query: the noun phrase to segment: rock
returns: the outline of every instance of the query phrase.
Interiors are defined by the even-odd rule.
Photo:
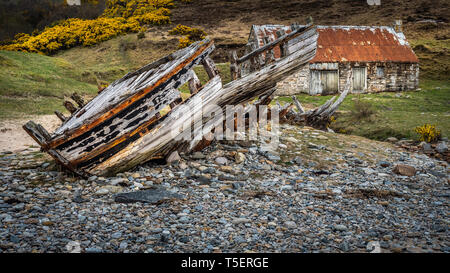
[[[183,216],[179,218],[178,221],[182,223],[188,223],[190,220],[190,218],[186,216]]]
[[[239,224],[247,223],[251,222],[251,220],[246,218],[234,218],[232,221],[232,223],[236,225]]]
[[[297,224],[293,221],[286,221],[285,224],[286,227],[290,229],[293,229],[297,227]]]
[[[206,157],[203,153],[199,152],[195,152],[191,157],[194,159],[205,159]]]
[[[408,165],[402,164],[398,164],[394,167],[393,172],[400,175],[409,176],[414,176],[416,172],[416,169],[413,167]]]
[[[130,181],[128,179],[120,177],[116,177],[118,178],[114,178],[109,181],[109,184],[113,186],[119,185],[124,186],[126,186],[130,184]]]
[[[124,249],[127,248],[128,244],[128,243],[123,241],[123,242],[120,243],[119,247],[120,249]]]
[[[424,142],[422,142],[417,146],[421,147],[424,152],[430,152],[432,151],[432,147],[431,144],[428,143],[423,141]]]
[[[321,135],[320,135],[316,137],[318,138],[316,139],[327,140],[329,139],[325,136]]]
[[[106,195],[109,193],[109,190],[104,188],[100,188],[102,189],[97,190],[94,194],[99,196]]]
[[[435,150],[436,148],[436,151],[442,154],[443,154],[448,151],[448,148],[445,142],[441,142],[436,146]]]
[[[381,253],[380,242],[378,241],[371,241],[367,244],[366,249],[367,251],[371,253]]]
[[[178,162],[182,159],[181,158],[178,153],[179,152],[175,151],[173,152],[166,158],[166,162],[169,164]]]
[[[94,193],[96,194],[94,195],[103,196],[101,195],[106,195],[110,193],[118,193],[123,191],[123,188],[119,186],[117,186],[107,185],[102,187]]]
[[[378,165],[384,168],[389,167],[391,164],[389,162],[385,161],[381,161],[377,164],[380,164]]]
[[[223,172],[231,173],[233,170],[232,166],[222,166],[218,169]]]
[[[114,232],[111,236],[111,238],[116,239],[118,239],[122,237],[122,232]]]
[[[94,248],[86,248],[85,251],[87,253],[102,253],[103,250],[100,248],[92,247]]]
[[[387,142],[394,143],[398,141],[398,139],[394,137],[390,137],[386,139]]]
[[[180,162],[178,167],[183,170],[188,168],[188,165],[184,162]]]
[[[302,162],[302,158],[298,156],[296,156],[293,161],[297,164],[300,165]]]
[[[345,225],[339,224],[337,226],[336,224],[333,228],[335,229],[333,230],[342,231],[346,231],[347,229],[347,227]]]
[[[157,189],[152,189],[125,193],[121,193],[114,196],[115,202],[124,203],[130,203],[139,202],[155,204],[159,203],[166,200],[173,199],[179,199],[183,197],[180,194],[172,193],[168,191],[161,188],[155,188]]]
[[[235,162],[239,164],[240,163],[244,162],[246,158],[244,154],[240,152],[237,152],[235,155]]]
[[[288,191],[293,189],[293,186],[291,185],[284,185],[279,188],[283,191]]]
[[[299,141],[295,138],[293,137],[287,137],[285,140],[289,142],[296,143]]]
[[[228,160],[224,157],[217,157],[215,160],[215,162],[221,165],[226,165],[228,164]]]
[[[280,156],[269,152],[266,153],[266,158],[270,160],[271,161],[276,162],[281,160]]]
[[[20,242],[21,241],[20,238],[14,235],[10,235],[10,240],[11,242],[16,244]]]
[[[49,220],[45,220],[40,223],[45,226],[50,226],[54,225],[54,222]]]

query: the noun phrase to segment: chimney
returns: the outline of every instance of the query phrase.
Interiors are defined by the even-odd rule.
[[[402,33],[402,20],[395,20],[394,25],[394,30],[398,33]]]

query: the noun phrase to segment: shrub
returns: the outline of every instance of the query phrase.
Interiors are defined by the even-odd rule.
[[[141,28],[137,22],[131,22],[127,21],[123,18],[98,18],[93,20],[69,19],[55,26],[48,28],[36,36],[22,35],[15,40],[15,43],[9,45],[1,46],[0,49],[6,50],[31,52],[45,54],[51,54],[61,49],[67,49],[78,45],[89,46],[109,39],[120,34],[128,32],[138,32]]]
[[[351,111],[352,116],[357,120],[369,119],[370,117],[376,113],[376,111],[373,107],[373,105],[367,102],[361,101],[359,98],[353,102],[353,108]]]
[[[180,38],[178,47],[183,48],[188,46],[193,43],[193,42],[202,40],[206,38],[207,34],[206,32],[201,29],[197,28],[193,28],[183,25],[180,24],[168,32],[171,35],[184,35],[184,37]]]
[[[39,33],[34,33],[33,36],[23,33],[17,34],[13,42],[0,46],[0,50],[23,51],[44,54],[52,54],[62,49],[66,49],[80,45],[85,46],[90,46],[105,41],[123,33],[136,32],[142,32],[146,29],[142,25],[160,25],[170,23],[170,8],[174,6],[173,0],[108,0],[106,3],[106,8],[102,16],[96,19],[89,20],[85,20],[74,18],[56,22]],[[202,32],[193,29],[190,40],[196,40]]]
[[[435,142],[440,139],[441,133],[441,131],[437,129],[435,125],[425,124],[423,126],[419,126],[415,128],[415,132],[420,135],[420,141],[425,141],[429,143],[434,142]]]
[[[168,9],[174,6],[173,0],[108,0],[106,3],[106,8],[102,16],[109,17],[122,17],[126,18],[143,15],[149,13],[155,13],[155,11],[160,10],[159,12],[160,14],[162,9],[166,13]]]
[[[145,38],[145,32],[142,32],[142,31],[138,33],[137,38],[139,39],[141,39]]]

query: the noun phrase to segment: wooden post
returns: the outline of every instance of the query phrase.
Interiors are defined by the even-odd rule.
[[[301,104],[298,100],[296,96],[292,96],[292,98],[300,114],[305,112],[305,111]]]
[[[175,106],[181,103],[182,102],[183,102],[182,98],[180,97],[178,98],[169,104],[169,105],[171,109],[175,108]]]
[[[208,75],[209,79],[211,79],[218,74],[219,74],[219,72],[213,61],[210,57],[206,57],[202,62],[202,64],[204,68]]]
[[[238,60],[237,53],[234,49],[230,54],[230,67],[231,79],[234,80],[235,80],[241,77],[241,74],[240,67],[237,63],[237,58]]]
[[[30,121],[23,125],[23,129],[43,148],[46,146],[47,140],[48,142],[51,138],[50,134],[39,124],[34,123],[33,121]]]
[[[202,85],[196,74],[192,69],[191,71],[191,77],[188,82],[188,85],[191,95],[193,95],[198,92]]]
[[[274,59],[274,54],[273,49],[271,49],[265,52],[265,62],[264,60],[265,65],[267,65],[273,62],[275,58]],[[269,44],[270,42],[269,38],[266,35],[264,38],[264,42],[265,44]]]
[[[67,110],[72,114],[77,111],[77,109],[73,104],[73,103],[69,101],[65,101],[63,105],[64,105]]]
[[[58,111],[54,111],[55,115],[63,122],[65,122],[67,118],[60,112]]]
[[[71,96],[72,99],[78,104],[79,108],[82,108],[85,104],[83,99],[79,94],[75,93],[74,92]]]

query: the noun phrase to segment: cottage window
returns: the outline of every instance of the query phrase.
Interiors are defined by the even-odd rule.
[[[377,67],[377,76],[380,77],[384,77],[384,67],[379,67],[381,66]]]

